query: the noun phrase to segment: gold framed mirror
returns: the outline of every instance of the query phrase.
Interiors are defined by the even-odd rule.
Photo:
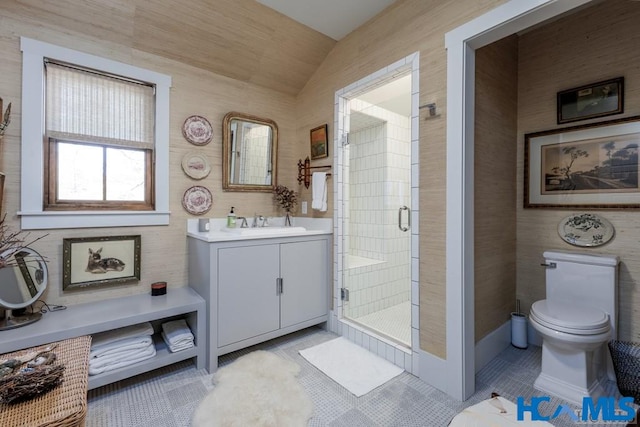
[[[264,192],[271,192],[277,184],[277,160],[278,128],[276,123],[272,120],[237,112],[231,112],[226,114],[223,120],[223,191]]]

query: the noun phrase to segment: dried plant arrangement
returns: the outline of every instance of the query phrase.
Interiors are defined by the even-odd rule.
[[[54,365],[58,355],[50,350],[57,346],[53,344],[39,351],[31,351],[25,354],[9,359],[0,362],[0,403],[14,403],[26,400],[48,391],[55,387],[62,382],[62,377],[65,368],[63,364]]]
[[[22,231],[11,231],[5,222],[6,214],[0,219],[0,254],[7,252],[12,253],[19,248],[22,247],[29,246],[47,235],[44,235],[31,240],[28,240],[30,233]],[[14,264],[0,256],[0,269],[9,266],[14,266]]]
[[[297,193],[294,191],[283,185],[277,185],[273,191],[274,195],[274,199],[280,207],[284,209],[288,213],[292,212],[295,208],[297,204]]]
[[[65,369],[64,365],[44,365],[36,368],[27,368],[16,373],[4,376],[0,380],[0,402],[9,404],[24,401],[49,391],[62,383],[62,378]]]
[[[11,103],[9,103],[6,110],[5,111],[1,122],[0,123],[0,138],[2,138],[10,122],[11,107]],[[2,115],[3,107],[3,102],[1,97],[0,99],[0,115]]]

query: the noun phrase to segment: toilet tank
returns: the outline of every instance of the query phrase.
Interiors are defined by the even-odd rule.
[[[543,255],[546,263],[546,300],[560,300],[569,305],[576,304],[598,308],[609,314],[612,328],[614,332],[613,337],[617,337],[618,266],[619,260],[618,256],[549,251],[545,251]],[[549,266],[555,263],[555,268]]]

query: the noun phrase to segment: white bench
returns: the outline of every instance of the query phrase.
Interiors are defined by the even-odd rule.
[[[193,359],[197,368],[202,369],[205,365],[206,344],[205,327],[205,301],[194,291],[188,287],[168,289],[166,295],[154,296],[147,294],[129,296],[73,305],[64,310],[45,313],[40,321],[26,326],[0,332],[0,354],[37,346],[48,343],[81,336],[88,335],[148,321],[152,323],[156,332],[164,321],[183,317],[189,325],[195,338],[195,347],[171,354],[160,335],[154,335],[157,355],[153,358],[120,369],[89,377],[89,390],[98,387],[187,359]]]

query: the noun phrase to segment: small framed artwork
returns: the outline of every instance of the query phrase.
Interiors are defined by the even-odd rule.
[[[524,166],[524,208],[640,209],[639,164],[638,160],[640,141],[640,115],[622,119],[527,134],[525,135]]]
[[[623,113],[624,87],[624,77],[616,78],[558,92],[557,97],[557,123],[559,124]]]
[[[118,284],[140,280],[141,244],[141,236],[137,235],[127,236],[91,237],[87,238],[69,238],[63,239],[63,290],[100,285]]]
[[[310,143],[311,159],[313,160],[328,157],[328,146],[327,127],[327,123],[311,130],[310,133]]]

